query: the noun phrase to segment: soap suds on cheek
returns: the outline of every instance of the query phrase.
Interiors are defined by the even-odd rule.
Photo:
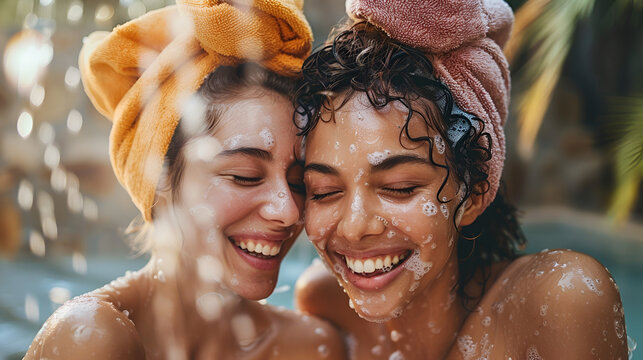
[[[420,251],[416,249],[410,257],[404,264],[404,267],[408,270],[414,273],[414,278],[416,281],[419,280],[430,271],[434,264],[430,261],[425,262],[421,259],[420,255]]]
[[[273,146],[274,148],[275,143],[273,135],[269,129],[267,128],[263,128],[259,134],[262,139],[263,139],[265,147],[270,150]]]
[[[429,200],[423,204],[422,205],[422,211],[424,215],[428,216],[432,216],[436,215],[438,210],[436,205],[430,200]]]
[[[449,217],[449,210],[446,204],[444,204],[444,203],[440,205],[440,210],[444,217],[447,218]]]

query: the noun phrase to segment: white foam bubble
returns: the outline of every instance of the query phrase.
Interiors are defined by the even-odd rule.
[[[527,351],[527,360],[542,360],[542,358],[539,354],[535,345],[533,345],[529,347]]]
[[[437,214],[437,208],[435,204],[432,201],[428,200],[427,202],[422,205],[422,212],[427,216],[432,216],[436,214]]]
[[[355,153],[357,150],[357,148],[355,144],[351,144],[350,143],[349,148],[350,153]]]
[[[434,134],[434,143],[439,154],[443,154],[445,152],[446,146],[446,145],[443,139],[440,135],[436,134],[435,136]]]
[[[425,262],[421,259],[419,250],[416,249],[406,262],[404,263],[404,267],[408,270],[414,272],[414,279],[417,280],[421,279],[425,274],[429,272],[433,265],[432,262]]]
[[[380,345],[376,345],[371,348],[371,352],[373,355],[380,356],[382,353],[382,346]]]
[[[358,172],[357,174],[354,178],[354,182],[356,183],[360,180],[364,173],[364,169],[360,168],[359,170],[358,168]]]
[[[382,152],[375,152],[367,154],[367,159],[370,165],[378,165],[384,161],[391,154],[390,150],[387,149]]]
[[[263,140],[265,145],[267,149],[271,149],[274,145],[275,143],[274,138],[271,132],[268,128],[263,128],[260,132],[259,134]]]
[[[490,316],[485,316],[482,321],[482,325],[486,327],[490,326],[491,322],[491,320]]]
[[[402,353],[399,350],[394,352],[390,355],[388,360],[403,360],[405,359]]]
[[[239,143],[242,137],[243,136],[239,134],[228,138],[224,140],[223,144],[224,148],[229,149],[235,148]]]
[[[327,358],[330,353],[330,351],[327,345],[323,344],[322,344],[318,346],[317,351],[322,358]]]
[[[471,359],[475,356],[477,344],[474,343],[472,338],[468,335],[464,335],[457,338],[457,345],[458,349],[462,355],[465,360]]]
[[[449,214],[449,210],[446,204],[441,204],[440,206],[440,210],[444,217],[447,218],[448,218]]]
[[[431,242],[433,238],[433,235],[431,234],[429,234],[425,240],[423,242],[424,246],[425,245]]]

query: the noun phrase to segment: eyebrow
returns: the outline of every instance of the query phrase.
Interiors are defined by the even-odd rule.
[[[262,160],[271,161],[272,159],[272,154],[265,150],[257,148],[247,147],[239,147],[241,148],[229,149],[221,151],[218,155],[221,156],[231,156],[239,154],[248,156],[255,157]]]
[[[380,163],[372,166],[372,171],[375,172],[391,169],[399,165],[404,164],[415,164],[430,165],[428,160],[418,155],[412,154],[406,154],[402,155],[394,155],[389,157],[385,159]]]
[[[371,167],[373,172],[388,170],[402,164],[418,164],[427,165],[431,164],[426,159],[417,155],[408,154],[410,155],[396,155],[388,157],[380,163]],[[313,171],[328,175],[339,176],[339,173],[335,168],[328,165],[317,163],[310,163],[304,167],[304,172]]]
[[[328,175],[332,175],[337,176],[339,175],[338,171],[334,168],[330,166],[324,164],[316,163],[311,163],[307,165],[306,165],[304,169],[304,173],[308,172],[309,171],[313,171]]]

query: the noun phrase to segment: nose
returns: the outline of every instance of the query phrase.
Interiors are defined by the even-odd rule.
[[[371,211],[367,210],[364,204],[364,198],[362,192],[356,191],[351,196],[346,198],[348,200],[344,206],[345,210],[343,215],[340,219],[337,228],[337,235],[342,237],[351,242],[357,242],[366,236],[379,234],[383,232],[385,228],[382,222],[378,220]]]
[[[269,221],[278,223],[281,226],[285,226],[285,227],[293,225],[299,220],[300,214],[300,210],[294,198],[291,190],[286,180],[281,181],[266,194],[267,197],[260,209],[259,213],[261,217]]]

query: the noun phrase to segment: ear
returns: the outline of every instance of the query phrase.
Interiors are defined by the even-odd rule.
[[[466,226],[470,225],[481,215],[484,210],[483,205],[483,201],[485,194],[476,194],[472,193],[465,201],[463,205],[464,211],[460,221],[459,226]]]

